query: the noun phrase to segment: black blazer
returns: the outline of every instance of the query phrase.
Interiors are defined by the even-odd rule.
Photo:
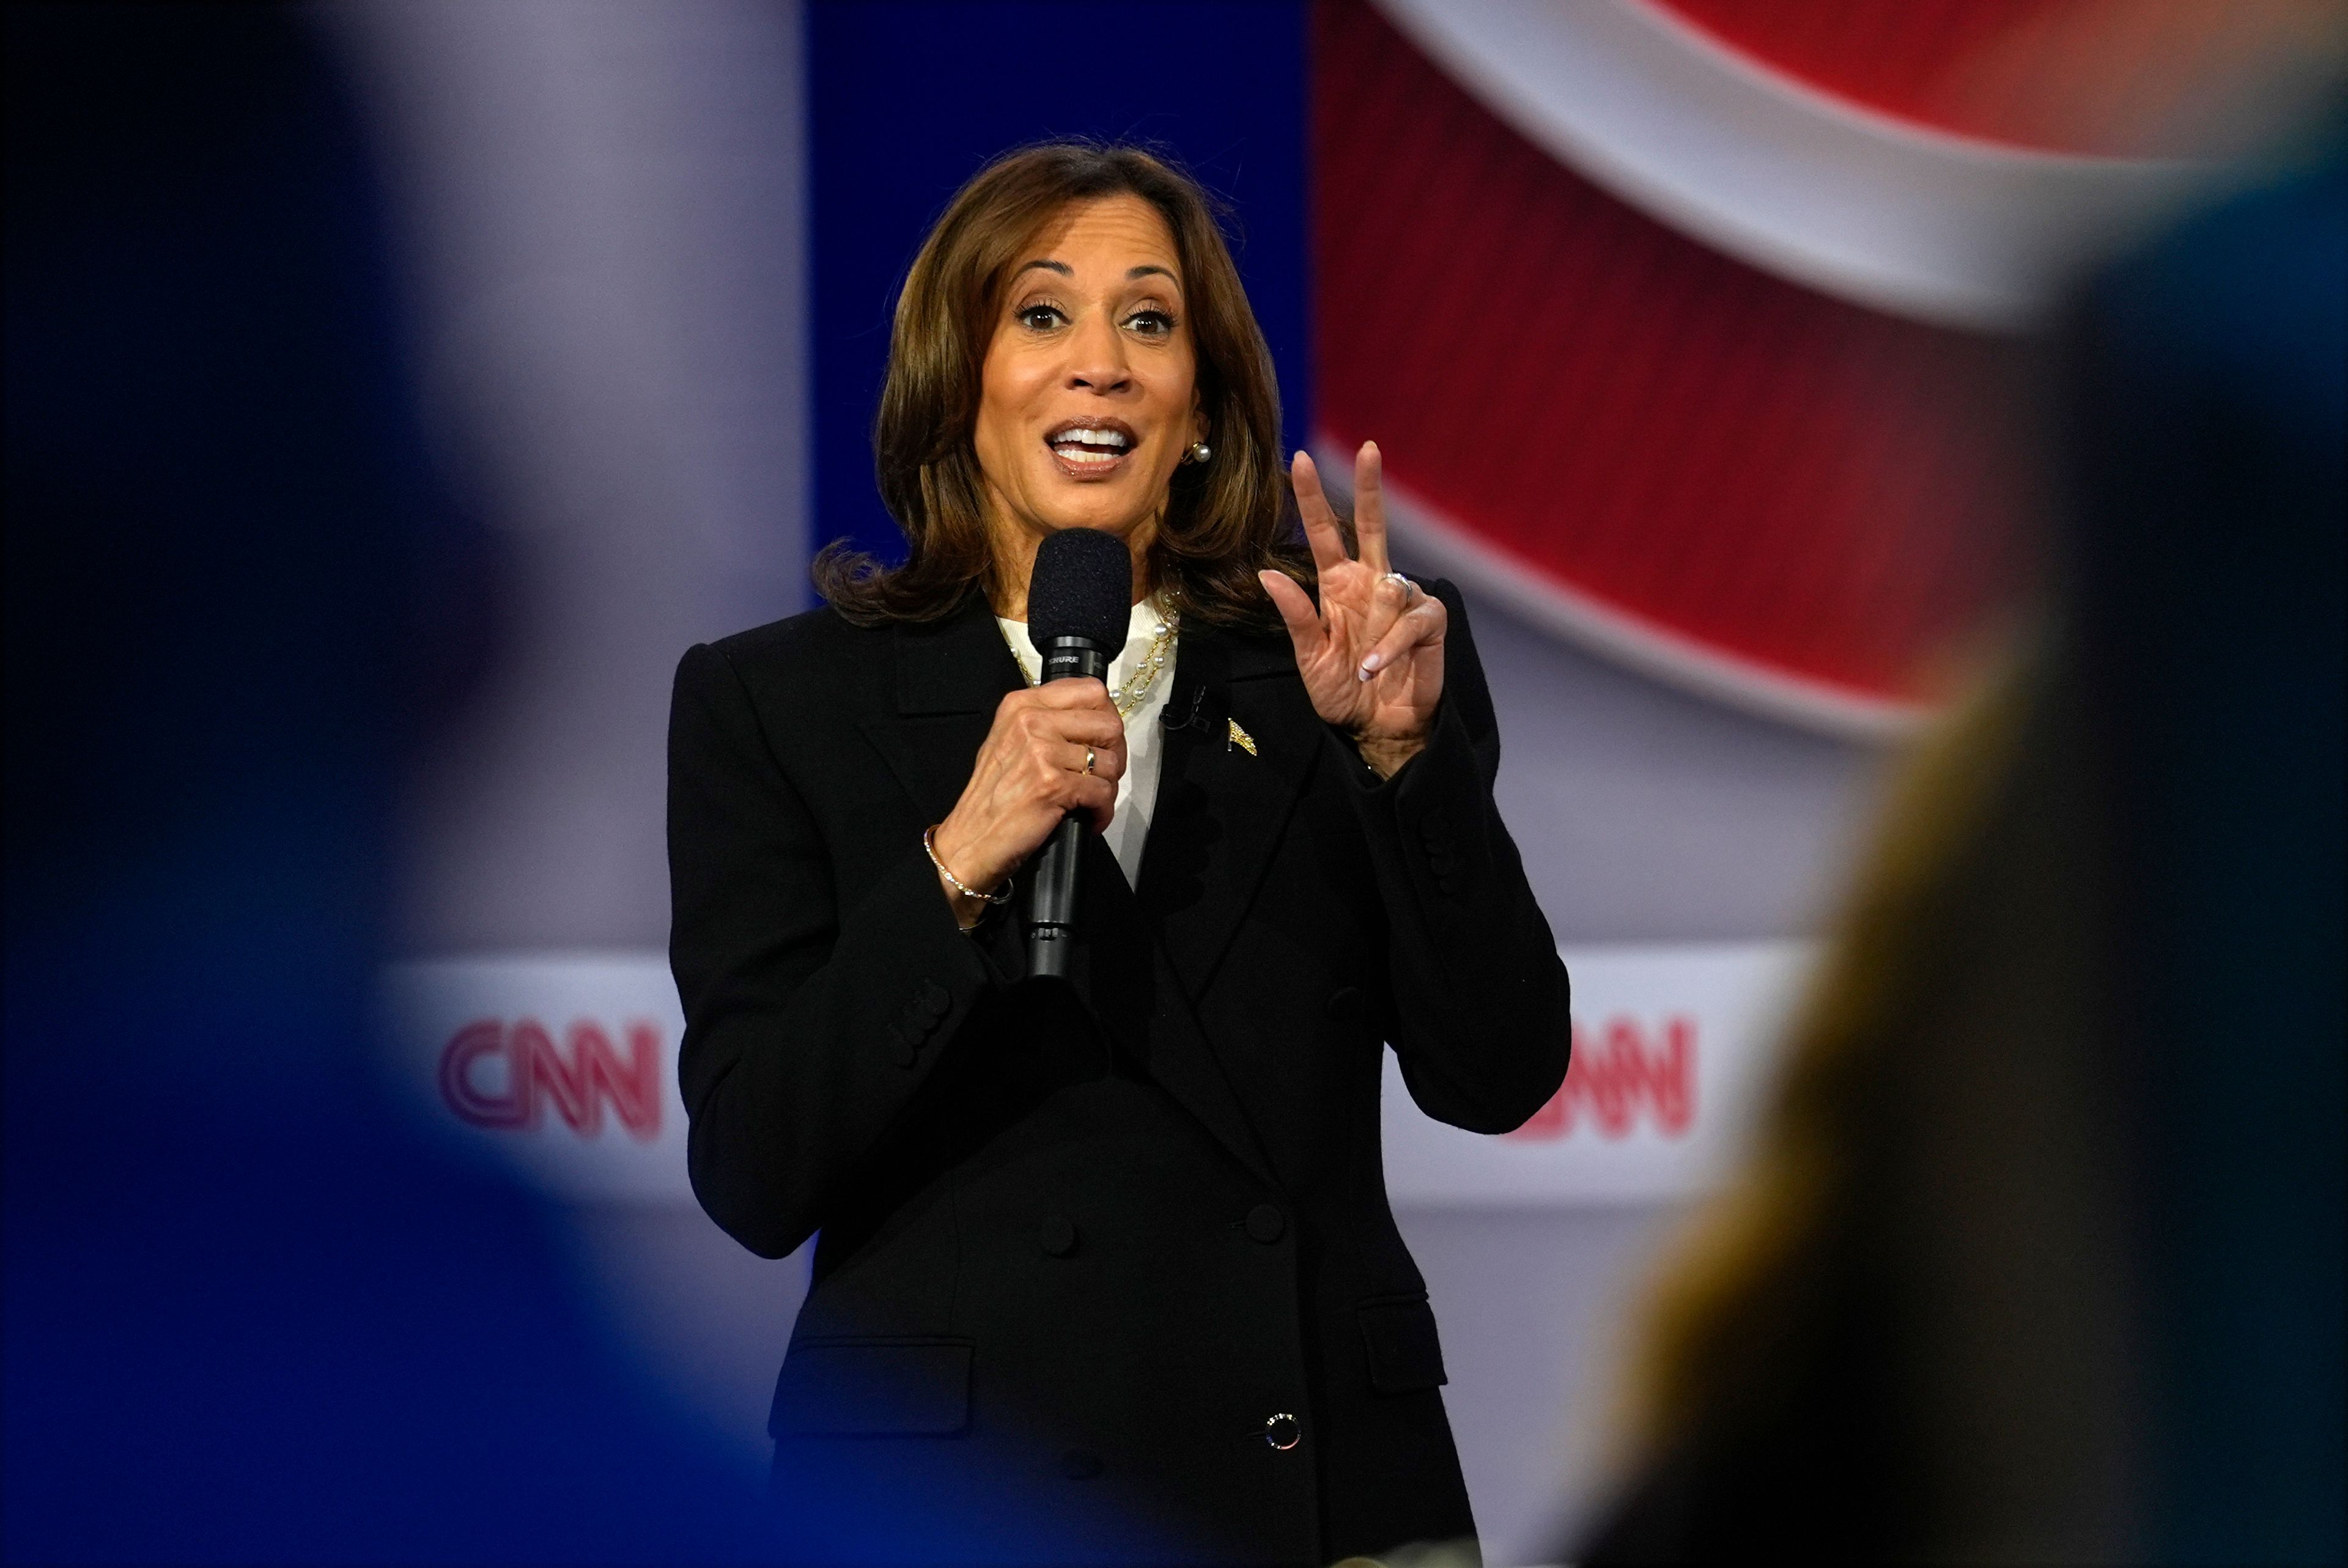
[[[1450,611],[1447,692],[1427,748],[1384,783],[1310,707],[1285,637],[1186,626],[1165,716],[1168,747],[1137,893],[1097,836],[1086,840],[1074,982],[1025,981],[1016,903],[967,935],[957,927],[920,840],[955,804],[999,702],[1023,679],[978,595],[943,623],[860,629],[823,609],[689,651],[676,675],[671,735],[672,958],[687,1020],[680,1064],[695,1192],[716,1221],[757,1254],[781,1257],[820,1229],[813,1276],[773,1404],[778,1479],[810,1556],[1030,1563],[1127,1561],[1314,1563],[1474,1529],[1438,1389],[1446,1378],[1424,1284],[1392,1221],[1383,1184],[1379,1114],[1383,1042],[1392,1042],[1415,1100],[1444,1122],[1490,1133],[1519,1125],[1560,1087],[1569,1056],[1568,980],[1490,794],[1499,750],[1493,712],[1457,593],[1431,582]]]

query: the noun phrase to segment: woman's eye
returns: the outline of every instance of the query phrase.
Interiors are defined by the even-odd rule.
[[[1169,334],[1173,329],[1174,322],[1169,313],[1154,310],[1138,312],[1128,319],[1128,326],[1145,335],[1159,336]]]
[[[1062,320],[1059,311],[1055,307],[1047,305],[1031,305],[1018,312],[1015,318],[1023,326],[1037,331],[1048,330]]]

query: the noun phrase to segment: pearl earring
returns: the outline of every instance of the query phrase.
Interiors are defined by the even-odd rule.
[[[1202,441],[1192,443],[1187,450],[1186,456],[1189,461],[1202,465],[1210,461],[1212,455],[1211,448]]]

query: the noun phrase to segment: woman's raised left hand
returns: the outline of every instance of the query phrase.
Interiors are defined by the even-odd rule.
[[[1389,569],[1378,452],[1374,443],[1365,443],[1355,457],[1354,524],[1360,557],[1348,556],[1340,525],[1309,456],[1300,451],[1292,460],[1292,479],[1319,579],[1319,610],[1304,589],[1283,573],[1268,569],[1260,576],[1293,642],[1300,674],[1319,716],[1351,735],[1365,763],[1384,777],[1392,777],[1426,743],[1442,690],[1447,613],[1440,600]]]

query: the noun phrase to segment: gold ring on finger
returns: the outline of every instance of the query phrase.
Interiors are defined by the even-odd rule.
[[[1087,747],[1082,774],[1088,776],[1094,773],[1097,757],[1095,748]]]

